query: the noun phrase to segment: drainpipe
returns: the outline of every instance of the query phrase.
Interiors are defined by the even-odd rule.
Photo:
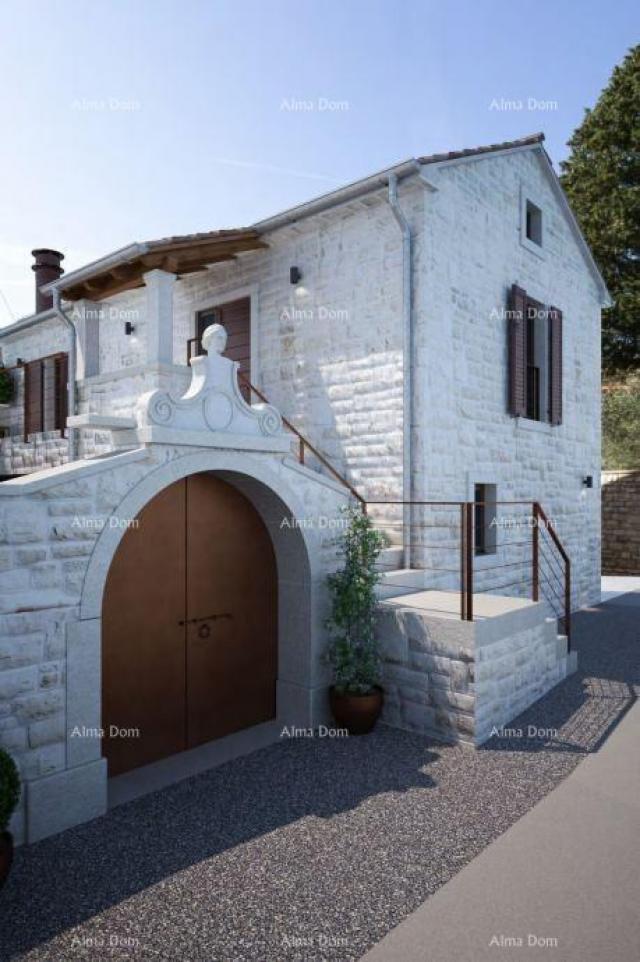
[[[413,347],[412,314],[412,242],[409,224],[399,204],[397,193],[398,178],[396,174],[390,174],[388,178],[388,202],[402,233],[403,267],[403,444],[403,538],[404,566],[411,567],[411,530],[412,512],[410,503],[412,498],[412,472],[411,435],[413,423],[413,402],[412,379]]]
[[[67,387],[68,393],[68,417],[77,414],[76,393],[77,343],[77,332],[73,322],[60,305],[60,292],[55,288],[52,292],[53,308],[57,316],[67,324],[71,333],[71,341],[69,353],[68,374],[68,383]],[[69,447],[69,461],[76,460],[78,451],[77,438],[77,430],[67,427]]]

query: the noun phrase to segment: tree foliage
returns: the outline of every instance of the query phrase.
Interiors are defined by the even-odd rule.
[[[331,614],[326,624],[333,637],[327,653],[327,659],[333,670],[336,690],[341,693],[367,694],[381,681],[382,662],[375,634],[376,585],[379,579],[376,564],[380,552],[387,542],[383,534],[374,529],[370,518],[356,508],[347,508],[345,514],[345,530],[338,543],[343,563],[342,568],[327,578],[331,601]]]
[[[621,64],[615,68],[607,86],[602,92],[595,107],[587,110],[583,121],[570,139],[571,156],[562,165],[561,181],[606,282],[615,304],[603,313],[603,365],[609,373],[640,367],[640,45],[631,48]]]
[[[603,394],[602,417],[603,439],[603,465],[605,469],[640,468],[640,375],[635,375],[617,383],[608,385]]]

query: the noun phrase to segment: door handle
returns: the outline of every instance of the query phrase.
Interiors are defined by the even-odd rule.
[[[220,613],[203,617],[184,620],[180,620],[177,625],[182,626],[190,624],[196,624],[202,622],[224,619],[232,619],[232,613]]]

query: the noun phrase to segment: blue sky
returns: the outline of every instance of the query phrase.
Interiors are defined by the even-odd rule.
[[[33,291],[30,250],[39,245],[64,250],[67,270],[132,241],[228,226],[241,226],[412,155],[489,143],[545,130],[548,149],[556,164],[566,155],[566,141],[638,35],[637,5],[631,0],[444,0],[402,0],[398,3],[359,0],[71,0],[3,0],[0,39],[0,113],[2,136],[0,155],[0,326],[32,311]],[[522,100],[521,111],[508,105]]]

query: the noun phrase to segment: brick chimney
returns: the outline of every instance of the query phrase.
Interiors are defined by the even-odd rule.
[[[35,273],[36,295],[36,314],[52,308],[53,300],[51,295],[42,294],[40,287],[60,277],[64,271],[61,265],[64,255],[56,250],[48,249],[36,249],[31,252],[35,259],[32,269]]]

